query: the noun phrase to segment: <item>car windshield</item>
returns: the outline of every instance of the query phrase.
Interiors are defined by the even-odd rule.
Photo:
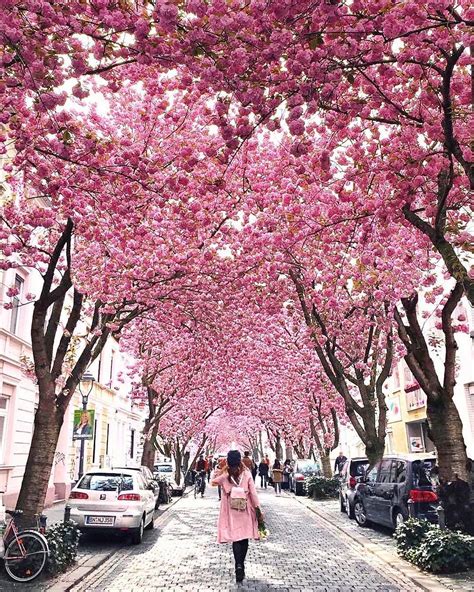
[[[161,473],[169,473],[173,472],[172,467],[171,465],[158,465],[156,468],[157,471]]]
[[[86,474],[82,479],[77,486],[80,489],[93,490],[98,491],[133,490],[133,477],[128,475],[106,474]]]

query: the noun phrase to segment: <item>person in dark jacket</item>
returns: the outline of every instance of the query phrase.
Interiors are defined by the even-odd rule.
[[[264,459],[261,459],[261,461],[258,467],[258,473],[260,477],[261,483],[261,488],[267,488],[269,470],[269,466],[267,462],[266,463]]]
[[[341,450],[338,456],[335,461],[334,473],[339,474],[342,472],[342,469],[347,460],[347,456],[346,458]]]

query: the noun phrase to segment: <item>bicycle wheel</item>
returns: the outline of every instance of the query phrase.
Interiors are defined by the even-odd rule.
[[[199,483],[196,481],[194,488],[194,498],[198,497],[197,496],[197,495],[199,488]]]
[[[9,576],[14,580],[20,582],[27,582],[32,580],[40,575],[45,566],[49,551],[46,539],[39,533],[32,531],[19,532],[15,538],[11,540],[6,549],[4,557],[5,569]]]

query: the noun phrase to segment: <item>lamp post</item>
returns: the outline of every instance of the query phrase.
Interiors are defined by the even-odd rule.
[[[87,411],[88,398],[93,388],[94,382],[95,380],[93,375],[87,370],[83,375],[79,384],[79,391],[82,397],[82,410],[83,412]],[[86,436],[80,433],[80,450],[79,469],[79,473],[78,477],[81,478],[84,472],[84,464],[85,444]]]

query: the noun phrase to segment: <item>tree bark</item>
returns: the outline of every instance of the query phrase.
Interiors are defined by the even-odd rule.
[[[146,466],[153,471],[154,467],[156,454],[156,450],[154,444],[157,433],[158,425],[156,425],[152,428],[151,435],[148,437],[149,427],[147,431],[146,426],[149,420],[147,420],[144,431],[146,435],[144,443],[141,462],[142,466]]]
[[[433,441],[436,447],[438,458],[439,475],[442,480],[447,482],[454,479],[457,475],[462,479],[468,481],[468,476],[466,466],[467,457],[465,444],[462,435],[462,422],[457,408],[452,399],[448,399],[437,402],[428,401],[427,406],[427,413],[430,437]]]
[[[22,482],[28,486],[22,486],[20,492],[16,507],[23,511],[21,522],[22,526],[35,526],[35,515],[40,515],[43,510],[58,440],[64,416],[61,410],[54,406],[54,391],[47,397],[40,397],[37,411],[35,416],[33,437]]]
[[[323,476],[327,478],[331,478],[332,476],[331,463],[330,458],[328,454],[320,454],[321,465],[322,467]]]

